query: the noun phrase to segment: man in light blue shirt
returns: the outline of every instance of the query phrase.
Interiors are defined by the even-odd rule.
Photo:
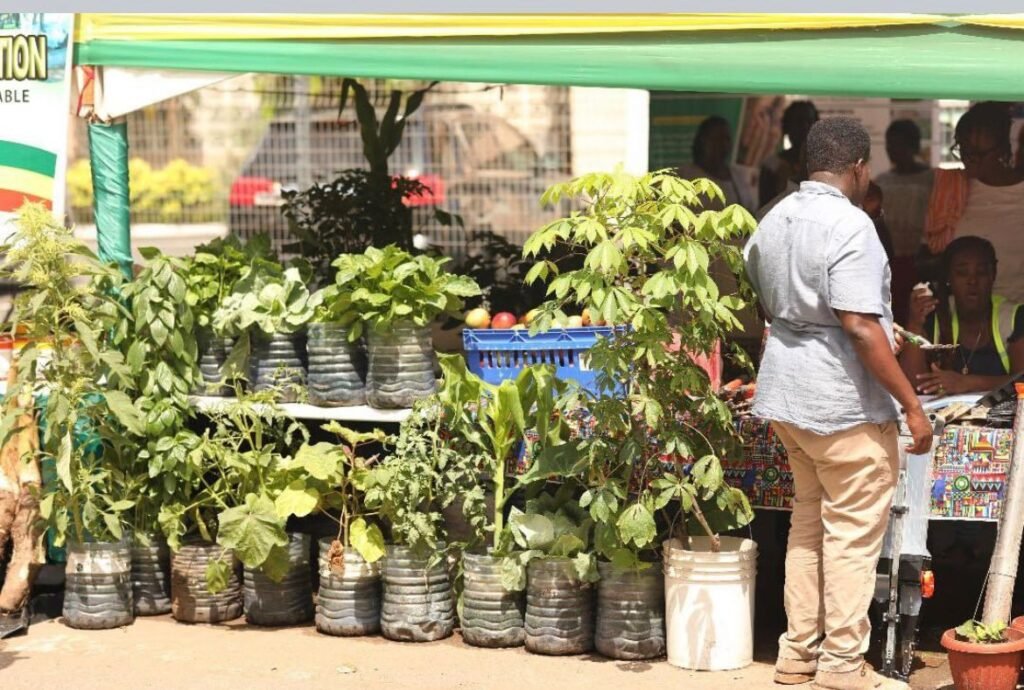
[[[745,248],[747,270],[771,329],[759,371],[754,413],[770,421],[787,450],[794,478],[795,494],[786,564],[785,599],[788,629],[781,639],[775,679],[780,684],[812,683],[817,690],[873,690],[882,681],[863,663],[869,640],[868,611],[888,513],[899,470],[897,421],[901,405],[914,439],[910,452],[928,452],[933,432],[912,387],[894,356],[888,261],[871,220],[860,207],[870,184],[868,161],[871,145],[867,131],[851,117],[817,121],[805,142],[809,180],[767,214]]]

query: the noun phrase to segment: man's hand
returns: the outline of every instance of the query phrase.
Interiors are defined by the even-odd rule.
[[[918,455],[927,453],[931,448],[934,430],[931,423],[919,405],[906,412],[906,422],[911,434],[913,438],[913,442],[905,447],[908,453]]]
[[[908,425],[916,442],[911,447],[916,453],[918,448],[922,448],[921,452],[926,452],[930,446],[932,431],[913,387],[904,374],[893,353],[889,335],[882,326],[878,316],[837,310],[836,313],[859,358],[865,367],[907,412]]]

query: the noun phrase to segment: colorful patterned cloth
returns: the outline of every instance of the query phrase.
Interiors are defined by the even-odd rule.
[[[936,518],[972,520],[993,520],[999,517],[1011,457],[1013,438],[1011,430],[954,426],[946,429],[933,454],[933,482],[931,500],[931,515]],[[792,501],[793,480],[785,450],[767,421],[756,418],[743,418],[737,421],[737,428],[745,440],[743,458],[723,463],[727,481],[746,492],[753,506],[764,508],[789,509]]]

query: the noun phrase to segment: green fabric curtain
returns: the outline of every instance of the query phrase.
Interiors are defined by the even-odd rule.
[[[132,275],[133,260],[131,254],[127,124],[122,122],[110,125],[91,123],[88,128],[92,178],[94,197],[94,214],[97,231],[98,254],[102,260],[116,262],[128,278]]]
[[[733,31],[509,37],[317,41],[313,40],[89,41],[76,46],[76,63],[144,68],[330,75],[376,78],[621,87],[724,93],[767,93],[917,98],[1024,99],[1024,32],[1008,29],[929,26],[817,31]]]

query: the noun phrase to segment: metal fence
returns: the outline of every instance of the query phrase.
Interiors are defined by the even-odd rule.
[[[132,223],[188,224],[217,223],[244,237],[268,231],[278,249],[291,239],[281,212],[281,192],[331,180],[343,169],[366,167],[359,130],[351,103],[340,115],[341,79],[247,74],[153,106],[128,116],[131,168]],[[569,88],[557,87],[444,83],[435,85],[406,125],[403,142],[390,158],[390,173],[417,177],[430,187],[439,208],[460,215],[464,226],[440,224],[429,209],[414,208],[414,231],[449,255],[459,257],[484,233],[493,232],[518,244],[560,210],[540,208],[539,198],[548,184],[566,179],[571,171]],[[91,195],[85,125],[78,124],[73,136],[69,172],[69,206],[76,224],[92,223]],[[381,113],[391,90],[413,91],[426,85],[414,82],[365,82]]]

